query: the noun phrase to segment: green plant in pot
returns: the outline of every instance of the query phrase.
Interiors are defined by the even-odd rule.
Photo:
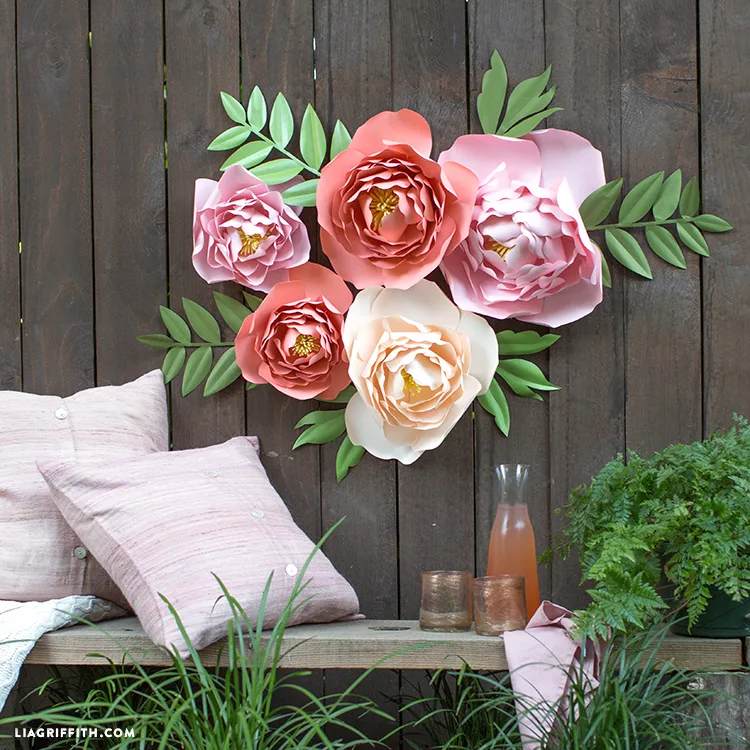
[[[564,511],[568,524],[555,549],[564,557],[576,549],[580,556],[583,583],[593,583],[590,606],[579,614],[578,627],[582,634],[607,637],[608,633],[635,631],[661,619],[672,607],[684,615],[676,631],[702,636],[733,637],[750,635],[750,426],[745,418],[735,417],[735,426],[726,432],[717,432],[702,442],[672,445],[646,459],[631,454],[626,464],[621,456],[606,465],[590,484],[575,488]]]

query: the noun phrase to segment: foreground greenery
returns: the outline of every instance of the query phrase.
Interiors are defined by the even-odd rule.
[[[574,489],[565,512],[569,523],[556,549],[564,556],[575,550],[580,554],[582,582],[593,581],[591,606],[577,616],[580,635],[607,637],[610,632],[634,632],[662,619],[672,600],[683,604],[690,626],[705,609],[713,586],[738,601],[750,595],[750,426],[745,419],[736,417],[736,426],[726,432],[718,432],[702,442],[669,446],[646,460],[632,454],[626,464],[621,457],[607,464],[589,485]],[[661,588],[662,574],[673,587],[666,599]]]

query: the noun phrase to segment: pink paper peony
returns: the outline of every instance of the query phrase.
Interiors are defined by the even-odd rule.
[[[277,284],[265,298],[256,311],[246,318],[236,338],[236,359],[245,379],[253,383],[268,383],[286,395],[302,400],[317,397],[333,399],[349,384],[348,361],[342,340],[344,316],[352,301],[352,295],[343,280],[325,267],[311,263],[289,270],[289,281]]]
[[[310,243],[307,230],[295,211],[285,205],[279,190],[273,190],[241,166],[235,165],[228,168],[218,182],[208,179],[196,180],[193,233],[194,242],[193,263],[199,275],[209,283],[233,280],[249,288],[267,292],[277,283],[289,280],[289,269],[307,263],[310,253]]]
[[[476,177],[467,169],[446,159],[441,166],[430,159],[432,140],[429,125],[420,115],[407,109],[396,112],[384,112],[372,118],[357,130],[350,145],[323,169],[317,191],[317,202],[322,247],[337,273],[361,289],[375,284],[405,290],[423,278],[438,266],[445,255],[467,236],[477,185]]]
[[[602,155],[585,139],[572,132],[551,129],[534,132],[520,139],[489,135],[470,135],[459,137],[451,148],[441,154],[439,162],[457,162],[471,169],[480,180],[468,238],[444,258],[441,268],[459,307],[499,319],[514,318],[526,322],[555,327],[565,325],[590,313],[602,300],[601,255],[589,238],[578,209],[587,196],[605,183]]]

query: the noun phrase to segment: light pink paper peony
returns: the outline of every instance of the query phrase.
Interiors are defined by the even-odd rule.
[[[245,379],[253,383],[268,383],[281,392],[300,400],[318,397],[331,400],[349,384],[348,360],[342,339],[344,316],[352,301],[352,295],[343,280],[327,268],[312,263],[289,270],[290,280],[276,285],[253,314],[246,318],[236,338],[236,358]]]
[[[235,165],[228,168],[218,182],[208,179],[196,180],[193,233],[194,243],[193,264],[200,276],[209,283],[233,280],[249,288],[268,292],[276,283],[289,280],[289,269],[304,264],[309,260],[310,244],[307,230],[295,211],[284,204],[279,189],[272,189],[241,166]]]
[[[322,247],[337,273],[361,289],[374,285],[407,289],[438,267],[444,255],[467,237],[477,182],[471,171],[448,160],[440,165],[430,159],[432,140],[428,123],[414,111],[402,110],[398,112],[384,112],[372,118],[357,130],[350,145],[323,169],[317,191],[317,202]]]
[[[601,255],[589,238],[578,209],[585,197],[605,183],[602,155],[588,141],[572,132],[551,129],[534,132],[520,139],[489,135],[469,135],[458,138],[452,147],[440,155],[439,162],[457,162],[471,169],[480,180],[468,238],[444,258],[441,269],[449,284],[455,302],[462,308],[499,319],[514,318],[526,322],[555,327],[564,325],[588,315],[602,300]]]

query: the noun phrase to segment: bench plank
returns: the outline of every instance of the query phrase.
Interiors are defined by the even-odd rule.
[[[360,620],[322,625],[303,625],[287,629],[284,640],[285,655],[280,666],[298,669],[382,668],[387,669],[415,669],[460,668],[465,661],[475,669],[501,671],[508,669],[502,640],[479,636],[474,633],[433,633],[421,631],[417,621]],[[171,663],[168,655],[146,636],[136,618],[121,618],[94,627],[79,625],[44,635],[26,659],[26,663],[60,665],[101,665],[103,656],[119,664],[128,652],[128,660],[146,666],[163,666]],[[743,645],[741,639],[703,639],[669,635],[664,642],[659,655],[679,668],[737,670],[743,665]],[[206,664],[215,664],[220,647],[215,645],[201,652]],[[222,663],[226,665],[226,654],[222,655]]]

